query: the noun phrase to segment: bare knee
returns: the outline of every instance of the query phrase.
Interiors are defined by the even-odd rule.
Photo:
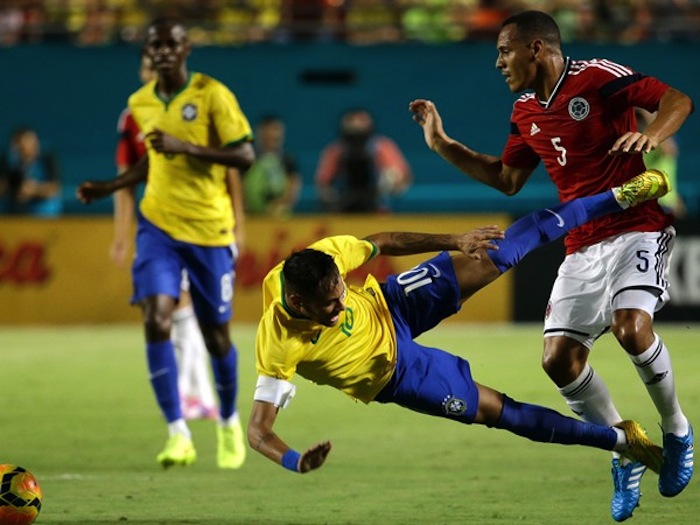
[[[172,316],[175,305],[175,301],[172,297],[166,296],[155,296],[146,298],[141,304],[144,318],[144,325],[147,342],[160,342],[169,340],[172,326]]]
[[[614,312],[611,328],[612,332],[622,347],[629,353],[633,355],[638,355],[651,346],[654,340],[653,325],[652,318],[647,312],[637,309],[621,309]]]
[[[575,340],[564,336],[545,337],[544,349],[542,360],[542,367],[547,374],[558,387],[563,387],[569,384],[580,376],[587,362],[589,351],[587,347]]]

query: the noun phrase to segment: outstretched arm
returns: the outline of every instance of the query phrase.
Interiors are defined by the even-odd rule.
[[[428,100],[418,99],[409,103],[409,109],[413,114],[413,118],[423,129],[425,141],[429,148],[437,153],[445,160],[465,174],[477,181],[488,185],[508,195],[513,195],[521,189],[533,171],[529,169],[514,168],[504,165],[499,157],[477,152],[448,136],[444,130],[441,117],[434,103]]]
[[[472,258],[479,259],[481,255],[478,251],[482,249],[493,250],[498,249],[496,245],[489,241],[504,238],[504,232],[496,225],[482,227],[462,234],[438,234],[403,232],[384,232],[371,235],[365,238],[376,246],[380,254],[394,256],[410,255],[438,251],[459,251]]]
[[[331,443],[327,441],[313,446],[300,455],[283,442],[273,431],[273,427],[279,408],[271,403],[256,400],[253,404],[247,430],[248,442],[251,447],[273,461],[293,471],[304,473],[320,468],[325,461],[327,456],[331,449]]]
[[[115,178],[105,181],[88,181],[84,182],[78,187],[77,194],[78,199],[85,204],[88,204],[94,200],[104,198],[121,189],[135,186],[135,185],[146,180],[148,173],[148,158],[145,154],[137,163]]]
[[[115,264],[122,266],[126,265],[129,248],[133,242],[131,235],[131,226],[134,219],[134,212],[136,204],[135,187],[129,187],[117,191],[114,195],[114,234],[110,250],[110,257]]]

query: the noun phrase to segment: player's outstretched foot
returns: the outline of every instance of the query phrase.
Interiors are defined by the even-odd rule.
[[[181,434],[174,434],[167,439],[165,447],[161,453],[159,453],[156,459],[165,469],[175,465],[187,466],[195,462],[197,455],[192,440]]]
[[[634,177],[613,190],[616,199],[620,204],[624,208],[632,207],[647,201],[660,198],[664,196],[671,191],[671,186],[669,178],[663,171],[655,169],[649,169]]]
[[[658,484],[661,495],[668,497],[673,497],[680,493],[687,485],[692,477],[693,471],[694,440],[692,426],[690,426],[687,436],[680,437],[670,433],[665,434],[663,438],[663,464],[661,470]]]
[[[246,457],[246,451],[243,434],[243,430],[240,421],[237,419],[233,425],[217,425],[217,439],[218,443],[217,452],[217,464],[219,468],[226,469],[239,469],[243,464]]]
[[[626,465],[622,465],[621,461],[616,458],[612,460],[612,474],[614,486],[614,492],[611,504],[611,513],[614,520],[618,522],[624,521],[632,516],[633,512],[639,504],[641,493],[640,489],[641,479],[647,467],[638,462],[630,462]]]
[[[640,424],[635,421],[629,420],[624,420],[614,426],[621,429],[625,432],[627,443],[627,449],[623,454],[635,462],[642,463],[654,472],[658,474],[661,470],[663,459],[663,450],[649,439],[646,433]]]

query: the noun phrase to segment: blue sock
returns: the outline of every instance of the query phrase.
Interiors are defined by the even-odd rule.
[[[235,413],[237,390],[237,350],[233,343],[227,355],[221,358],[211,356],[211,361],[216,388],[220,403],[220,414],[222,419],[226,419],[230,417]]]
[[[580,198],[546,209],[531,213],[517,220],[506,230],[504,239],[491,242],[499,246],[499,250],[487,250],[487,253],[502,273],[513,267],[527,254],[537,248],[551,242],[564,235],[570,230],[600,216],[623,210],[610,190],[593,196]]]
[[[541,406],[517,402],[504,395],[503,400],[503,409],[499,420],[493,427],[506,430],[536,442],[555,443],[570,445],[575,444],[589,446],[612,451],[617,441],[617,432],[612,428],[586,422],[563,415],[551,409]]]
[[[173,345],[171,341],[156,343],[147,343],[146,348],[148,366],[151,384],[158,404],[167,422],[169,423],[182,418],[178,387],[177,366]]]

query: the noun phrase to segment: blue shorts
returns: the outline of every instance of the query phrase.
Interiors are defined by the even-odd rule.
[[[131,301],[133,305],[146,297],[157,295],[168,295],[178,299],[180,295],[183,269],[187,271],[194,310],[200,322],[219,324],[227,323],[232,317],[232,304],[235,273],[235,259],[232,247],[207,247],[175,240],[162,230],[152,224],[139,213],[136,243],[136,255],[132,268],[132,276],[134,291]]]
[[[478,407],[478,390],[472,378],[468,361],[439,349],[422,346],[413,339],[435,326],[444,319],[456,313],[461,308],[459,288],[450,255],[445,252],[399,275],[393,275],[381,286],[392,316],[397,336],[398,349],[396,369],[390,381],[374,400],[381,403],[394,403],[421,413],[457,420],[464,423],[472,423]]]

